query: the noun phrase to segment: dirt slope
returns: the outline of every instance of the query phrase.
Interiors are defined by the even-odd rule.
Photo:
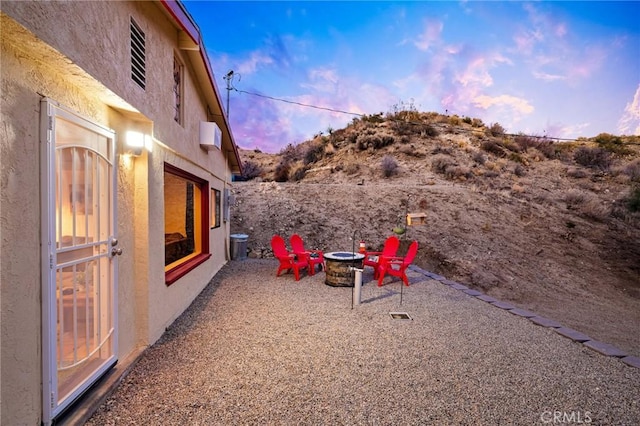
[[[589,141],[559,146],[550,142],[545,146],[535,145],[535,140],[519,141],[525,150],[506,135],[492,136],[487,129],[461,125],[452,126],[441,117],[430,117],[431,128],[399,132],[395,124],[360,121],[347,128],[274,155],[242,150],[243,161],[261,171],[259,178],[234,184],[235,199],[232,216],[232,232],[249,234],[249,256],[270,257],[269,238],[276,233],[287,237],[295,232],[304,237],[307,246],[327,251],[346,250],[361,240],[377,249],[396,226],[403,226],[406,213],[423,212],[428,216],[426,225],[406,227],[403,249],[412,239],[420,243],[417,265],[554,320],[616,346],[640,357],[640,215],[628,209],[640,164],[637,147],[630,144],[623,155],[606,156],[606,165],[596,158],[586,166],[576,162],[576,151],[586,146],[594,153],[603,153]],[[284,163],[288,168],[288,182],[270,181],[279,173],[277,166]],[[385,177],[384,157],[391,158],[395,164],[392,175]]]

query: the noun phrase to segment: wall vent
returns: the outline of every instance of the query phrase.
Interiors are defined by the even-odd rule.
[[[131,77],[141,88],[145,89],[146,83],[146,67],[145,44],[145,34],[131,17],[130,31],[131,43]]]

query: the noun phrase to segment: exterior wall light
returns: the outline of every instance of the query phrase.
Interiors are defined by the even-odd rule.
[[[152,150],[152,137],[141,132],[135,131],[126,131],[126,146],[131,150],[130,154],[135,157],[141,156],[143,147],[148,151]]]

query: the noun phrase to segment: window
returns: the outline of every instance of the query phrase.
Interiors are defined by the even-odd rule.
[[[164,173],[164,207],[165,225],[164,229],[165,243],[165,281],[168,286],[210,257],[209,248],[209,237],[207,222],[209,215],[209,201],[208,182],[188,173],[169,164],[165,164]]]
[[[216,228],[220,226],[221,202],[221,191],[211,188],[211,209],[210,228]]]
[[[174,56],[173,71],[173,75],[174,79],[173,83],[174,101],[174,120],[178,123],[182,124],[182,81],[183,67],[179,60]]]
[[[130,26],[130,31],[131,69],[131,78],[143,89],[145,89],[146,83],[145,33],[141,29],[135,21],[131,17]]]

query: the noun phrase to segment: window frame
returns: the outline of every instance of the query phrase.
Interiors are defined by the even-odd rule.
[[[221,191],[215,188],[211,188],[211,192],[210,201],[211,205],[210,212],[210,229],[219,228],[221,225],[220,216],[221,218]]]
[[[211,257],[209,239],[209,226],[207,226],[209,219],[209,191],[206,190],[209,188],[209,182],[184,170],[165,162],[164,165],[164,173],[168,173],[180,178],[188,180],[194,183],[200,189],[200,229],[201,249],[199,254],[165,271],[165,284],[169,286],[207,260]]]
[[[184,66],[182,62],[178,56],[174,52],[173,63],[173,84],[172,88],[174,95],[174,103],[173,107],[174,113],[174,121],[179,124],[183,126],[183,122],[184,88],[183,90],[184,84],[183,82],[184,78]],[[178,72],[179,80],[180,81],[176,82],[176,71]]]

